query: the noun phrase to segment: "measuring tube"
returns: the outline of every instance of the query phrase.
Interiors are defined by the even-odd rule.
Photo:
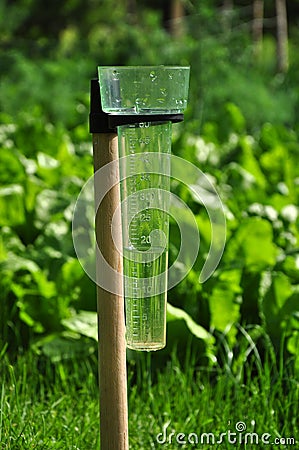
[[[126,318],[126,334],[127,346],[132,349],[149,351],[163,348],[166,343],[166,307],[169,221],[168,217],[169,205],[171,134],[171,123],[169,115],[182,114],[187,106],[190,67],[170,66],[120,66],[116,67],[98,66],[102,110],[110,116],[122,116],[121,125],[117,126],[120,163],[121,189],[121,201],[125,300]]]
[[[128,347],[137,350],[157,350],[163,348],[166,343],[167,270],[168,262],[169,206],[170,170],[170,159],[165,154],[171,155],[171,122],[149,122],[130,125],[125,125],[118,127],[119,146],[119,157],[127,157],[123,160],[120,158],[123,241],[124,280],[126,323],[126,338]],[[155,166],[160,168],[156,172],[151,163],[153,151],[155,160]]]

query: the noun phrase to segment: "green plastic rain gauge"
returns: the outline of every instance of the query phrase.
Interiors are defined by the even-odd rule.
[[[172,123],[182,121],[187,102],[190,68],[175,66],[123,66],[119,67],[98,67],[102,110],[108,114],[110,126],[117,128],[121,195],[122,239],[123,270],[126,324],[126,342],[129,349],[149,351],[162,349],[166,344],[167,269],[168,264],[170,164]]]

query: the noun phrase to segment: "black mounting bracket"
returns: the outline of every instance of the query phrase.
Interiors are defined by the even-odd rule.
[[[151,122],[165,122],[170,121],[174,123],[181,122],[184,118],[184,114],[141,114],[121,115],[106,113],[102,110],[99,80],[97,79],[92,79],[90,89],[90,103],[89,126],[90,133],[117,133],[117,126],[140,123]]]

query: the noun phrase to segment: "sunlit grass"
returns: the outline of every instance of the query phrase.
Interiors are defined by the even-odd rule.
[[[299,438],[299,383],[289,375],[287,368],[280,370],[275,369],[269,364],[257,370],[255,362],[246,364],[241,376],[234,377],[230,371],[217,369],[209,370],[190,365],[189,369],[183,369],[175,356],[157,375],[151,368],[151,354],[136,364],[129,363],[128,378],[130,449],[167,449],[191,448],[210,449],[214,448],[233,449],[271,448],[260,441],[263,435],[271,442],[278,438]],[[42,364],[33,355],[20,358],[12,367],[4,357],[0,363],[1,377],[0,400],[0,449],[33,449],[90,450],[99,448],[99,422],[96,360],[82,362],[60,363],[53,367],[48,361]],[[259,438],[259,445],[248,445],[238,442],[244,434],[236,430],[246,424],[247,440]],[[286,443],[272,448],[297,448]]]

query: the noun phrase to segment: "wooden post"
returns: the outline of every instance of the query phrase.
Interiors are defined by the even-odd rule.
[[[126,358],[124,305],[123,297],[109,292],[97,285],[99,344],[99,377],[100,399],[100,450],[128,450],[128,422],[127,399]],[[98,209],[96,216],[96,236],[99,249],[110,266],[118,272],[122,274],[122,257],[119,253],[112,238],[111,229],[111,223],[113,215],[120,202],[119,185],[115,185],[105,196]],[[94,167],[95,172],[110,162],[118,159],[118,142],[116,133],[93,133],[93,145]],[[116,237],[119,241],[116,246],[121,248],[121,220],[118,216],[119,233]],[[115,165],[111,177],[119,179],[118,170]],[[100,180],[95,177],[95,198],[97,198],[97,184]],[[97,262],[97,273],[102,269]],[[120,293],[123,286],[119,286]]]

